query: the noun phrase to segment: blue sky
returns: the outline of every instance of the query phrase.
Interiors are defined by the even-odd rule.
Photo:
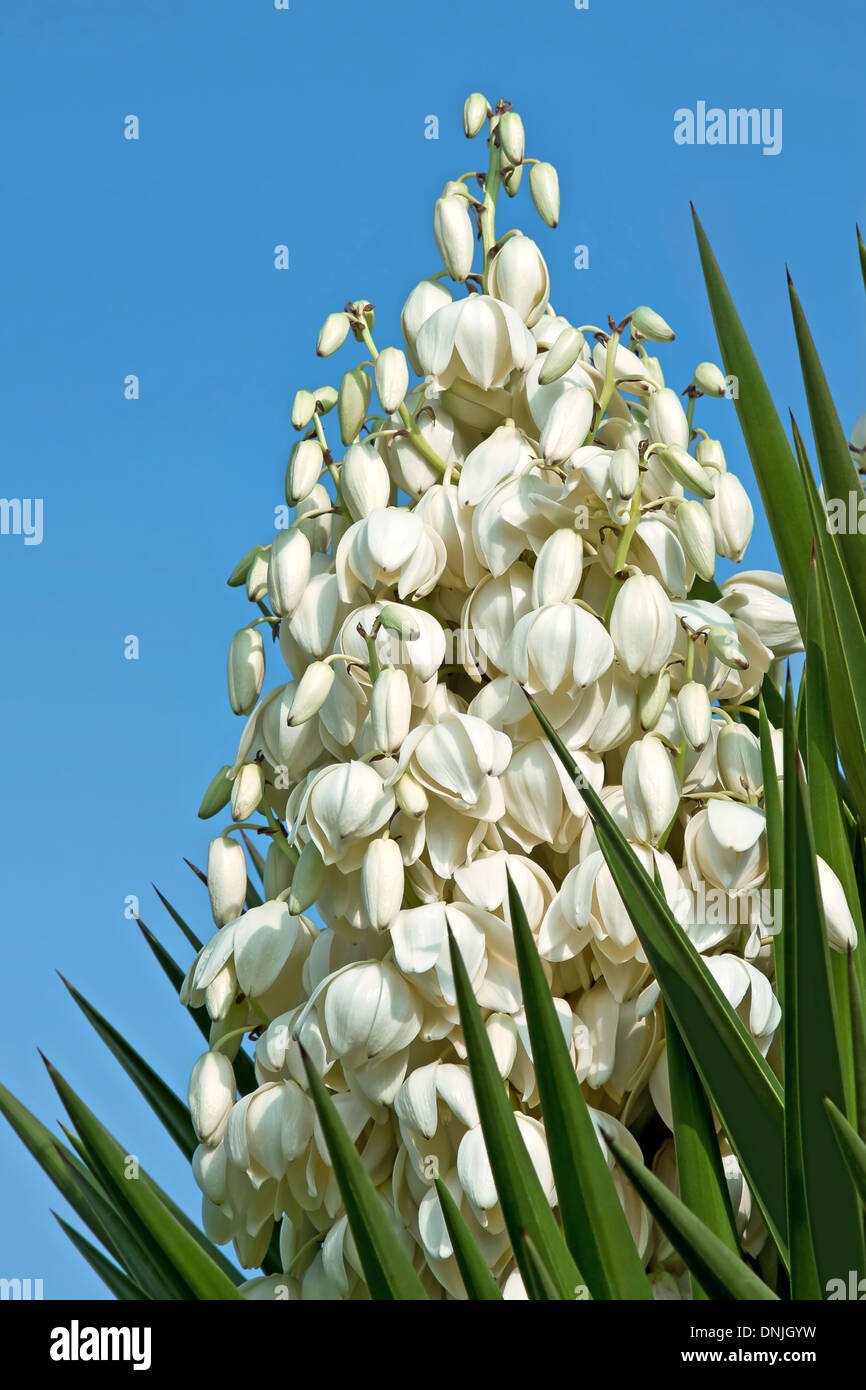
[[[152,879],[207,936],[207,898],[180,856],[204,862],[209,831],[194,814],[211,774],[234,754],[239,727],[225,699],[225,648],[247,618],[246,598],[223,583],[239,555],[268,536],[293,435],[288,416],[294,389],[337,379],[347,362],[315,359],[315,336],[325,314],[360,296],[376,303],[379,346],[395,338],[399,308],[413,283],[438,269],[430,218],[442,183],[483,161],[481,140],[469,149],[459,122],[464,95],[474,89],[513,101],[527,127],[527,153],[557,165],[563,190],[560,228],[542,227],[523,189],[499,225],[520,225],[539,242],[551,268],[554,305],[576,322],[601,322],[648,302],[677,329],[678,343],[662,352],[672,385],[685,386],[697,361],[717,356],[687,205],[695,200],[778,404],[805,415],[787,304],[783,263],[789,262],[847,429],[866,407],[862,299],[853,223],[866,224],[862,59],[865,24],[860,0],[690,6],[621,0],[441,5],[374,4],[211,0],[90,0],[40,6],[5,0],[0,21],[0,105],[3,123],[2,495],[43,499],[43,543],[0,535],[4,660],[0,705],[4,758],[0,845],[5,996],[0,1025],[0,1078],[51,1124],[61,1111],[35,1050],[39,1044],[144,1165],[193,1210],[198,1197],[181,1159],[63,990],[56,966],[114,1021],[181,1093],[199,1042],[123,910],[127,895],[184,961],[184,944],[155,899]],[[60,1199],[4,1124],[0,1129],[0,1276],[42,1277],[47,1298],[105,1296],[47,1211]],[[782,150],[674,143],[674,111],[706,106],[782,108]],[[730,403],[702,402],[695,420],[723,439],[732,466],[756,495]],[[775,567],[767,530],[758,518],[748,567]],[[139,116],[140,139],[123,139],[124,117]],[[290,269],[274,269],[275,245],[289,245]],[[140,399],[123,399],[127,374],[140,377]],[[573,269],[575,245],[589,246],[589,269]],[[124,660],[126,635],[139,637],[140,659]],[[425,139],[427,116],[439,116],[439,140]]]

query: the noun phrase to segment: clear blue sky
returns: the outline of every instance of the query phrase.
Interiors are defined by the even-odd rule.
[[[211,774],[233,755],[239,727],[225,700],[225,647],[248,613],[245,597],[223,583],[235,560],[268,532],[292,435],[288,414],[293,390],[335,378],[313,353],[324,314],[362,295],[376,303],[380,344],[396,331],[399,308],[412,283],[439,268],[431,233],[432,202],[446,180],[481,162],[483,145],[464,141],[459,112],[469,89],[512,100],[525,118],[529,154],[557,165],[564,195],[559,230],[542,227],[523,189],[500,226],[523,225],[550,262],[556,307],[577,322],[601,322],[648,302],[676,327],[679,342],[663,353],[672,384],[684,387],[697,360],[717,357],[687,208],[694,199],[780,406],[804,412],[787,305],[783,263],[789,261],[847,428],[866,407],[862,293],[853,234],[866,220],[862,0],[697,6],[617,0],[470,3],[431,5],[300,0],[277,12],[271,0],[76,0],[44,5],[4,0],[0,22],[2,128],[2,496],[44,498],[43,544],[0,536],[4,671],[0,694],[3,759],[0,866],[5,993],[0,1025],[0,1077],[51,1124],[61,1111],[35,1050],[38,1043],[148,1169],[195,1209],[198,1199],[184,1164],[52,973],[64,971],[182,1093],[199,1041],[123,912],[126,895],[139,894],[143,918],[183,954],[184,945],[150,890],[152,878],[207,936],[207,899],[180,856],[203,862],[209,833],[194,813]],[[5,1125],[0,1126],[0,1276],[43,1277],[46,1297],[104,1296],[48,1213],[60,1200]],[[783,151],[674,144],[674,110],[697,105],[783,109]],[[755,492],[730,404],[705,402],[696,420],[723,437],[731,464]],[[758,521],[749,567],[775,566],[766,528]],[[273,269],[275,244],[290,246],[290,270]],[[123,660],[125,635],[140,637],[140,660]],[[124,400],[124,377],[140,376],[140,400]],[[573,269],[574,245],[589,246],[589,270]],[[140,117],[140,140],[123,139],[124,117]],[[424,139],[426,116],[440,117],[440,139]]]

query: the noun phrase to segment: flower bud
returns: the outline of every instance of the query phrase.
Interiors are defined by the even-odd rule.
[[[291,728],[306,722],[317,714],[327,699],[335,678],[334,668],[332,664],[322,661],[315,661],[306,668],[295,690],[287,722]]]
[[[391,481],[385,462],[371,445],[357,443],[350,446],[341,464],[340,485],[342,496],[354,520],[361,520],[376,509],[388,507],[391,490]]]
[[[251,566],[256,557],[263,553],[263,546],[257,545],[246,553],[234,568],[226,582],[229,587],[239,587],[245,583]]]
[[[232,784],[231,801],[232,819],[237,822],[245,821],[255,812],[261,801],[264,790],[264,778],[261,766],[256,762],[243,764]]]
[[[548,226],[555,228],[558,224],[560,212],[560,195],[558,175],[554,166],[549,163],[539,162],[531,165],[529,177],[531,196],[537,211],[542,219]]]
[[[460,282],[465,281],[472,268],[475,240],[473,226],[465,199],[453,197],[438,198],[435,204],[433,226],[434,236],[444,267],[451,278]]]
[[[211,818],[227,805],[231,794],[231,782],[228,776],[230,769],[230,765],[224,765],[213,778],[204,795],[198,811],[198,817],[202,819]]]
[[[313,393],[308,390],[303,389],[296,391],[291,413],[291,420],[293,427],[297,430],[307,428],[314,414],[316,402]]]
[[[278,616],[291,617],[300,602],[310,578],[311,550],[308,538],[301,529],[290,528],[279,532],[272,545],[268,567],[267,590],[273,612]]]
[[[264,896],[266,901],[273,901],[290,886],[293,867],[287,855],[276,841],[273,839],[265,858],[263,877]]]
[[[634,311],[631,318],[632,329],[641,337],[656,342],[674,342],[675,333],[661,316],[647,306],[639,306]]]
[[[836,874],[821,856],[816,856],[819,882],[826,931],[828,943],[832,949],[844,953],[857,947],[858,941],[856,927],[846,897],[842,883]]]
[[[688,500],[679,504],[676,513],[676,523],[677,531],[687,559],[701,579],[708,581],[713,577],[715,570],[716,551],[713,525],[702,503],[694,500]]]
[[[402,669],[386,667],[380,672],[373,685],[370,698],[370,718],[374,744],[377,750],[385,755],[393,753],[399,748],[409,731],[411,720],[411,694],[407,675]]]
[[[542,317],[549,298],[550,281],[546,264],[535,242],[522,234],[508,237],[493,259],[489,273],[489,292],[495,298],[513,307],[530,328]]]
[[[759,792],[763,785],[763,777],[760,742],[743,724],[726,724],[719,732],[717,743],[717,755],[720,777],[727,790],[738,796],[750,796]]]
[[[361,871],[361,892],[364,914],[370,926],[376,930],[384,930],[391,926],[402,906],[404,887],[404,868],[399,845],[393,839],[373,839],[368,846],[363,859]]]
[[[559,335],[544,356],[538,379],[540,385],[547,385],[557,380],[565,374],[578,358],[584,346],[584,337],[580,330],[569,325]]]
[[[611,616],[610,631],[620,661],[631,674],[643,677],[655,674],[667,661],[674,647],[677,629],[676,616],[670,600],[659,582],[652,575],[633,575],[625,580],[617,595]]]
[[[726,379],[723,373],[715,364],[708,362],[701,362],[696,368],[694,374],[694,384],[706,395],[721,398],[725,396],[727,390]]]
[[[668,699],[670,688],[670,674],[667,667],[663,667],[655,674],[642,679],[639,691],[638,709],[641,728],[645,731],[652,730],[657,724]]]
[[[332,385],[327,384],[315,389],[314,394],[316,401],[316,413],[321,416],[327,414],[336,405],[338,398],[338,392]]]
[[[677,697],[677,714],[682,732],[689,746],[698,751],[704,748],[710,736],[712,721],[712,707],[706,686],[698,682],[691,681],[683,685]]]
[[[696,456],[699,463],[706,469],[710,470],[714,469],[720,473],[726,473],[727,467],[724,452],[720,441],[708,438],[700,438],[696,448]]]
[[[502,174],[502,183],[508,196],[513,198],[516,194],[520,186],[522,179],[524,166],[522,163],[515,165],[509,165],[504,168]]]
[[[672,758],[658,737],[647,735],[631,745],[625,759],[622,776],[623,792],[627,810],[637,839],[644,843],[654,844],[667,828],[676,813],[680,799],[680,788]]]
[[[426,812],[428,808],[428,798],[425,790],[410,773],[406,772],[396,782],[393,789],[398,806],[405,815],[420,819]]]
[[[288,505],[293,507],[310,493],[317,482],[323,467],[323,452],[318,440],[300,440],[292,450],[286,470],[285,493]]]
[[[714,543],[718,553],[734,561],[741,560],[750,541],[754,522],[754,513],[748,494],[739,479],[733,474],[727,472],[718,477],[714,497],[704,503],[714,534]]]
[[[370,402],[372,383],[368,374],[363,368],[355,368],[347,371],[342,378],[337,404],[341,439],[346,446],[353,442],[358,434],[366,418]]]
[[[533,573],[532,586],[532,607],[568,602],[577,591],[581,580],[583,567],[583,542],[579,534],[572,529],[560,528],[547,539],[539,552]]]
[[[745,653],[737,638],[736,633],[726,626],[716,626],[709,629],[706,635],[708,649],[714,657],[726,666],[743,670],[747,669],[749,663]]]
[[[326,357],[337,351],[342,345],[349,331],[349,319],[347,314],[343,311],[329,314],[323,324],[318,335],[316,350],[318,356]]]
[[[379,355],[375,363],[374,372],[377,394],[383,410],[389,415],[396,411],[403,401],[408,390],[409,382],[408,368],[405,356],[401,350],[395,347],[386,347]]]
[[[269,552],[259,546],[252,559],[246,574],[246,589],[248,597],[252,602],[257,602],[267,594],[268,586]]]
[[[415,641],[420,637],[420,629],[409,614],[410,610],[398,608],[391,605],[387,605],[380,610],[378,621],[382,627],[397,634],[402,642]]]
[[[525,134],[522,120],[518,113],[513,111],[506,111],[500,117],[496,128],[498,133],[500,146],[508,162],[514,165],[519,165],[524,158],[525,144]]]
[[[323,485],[319,482],[307,496],[299,502],[295,510],[295,519],[292,529],[298,531],[307,538],[312,552],[326,552],[330,544],[332,532],[332,520],[331,509],[334,502]]]
[[[672,389],[666,387],[651,393],[648,409],[648,420],[650,432],[653,440],[666,445],[676,445],[685,450],[688,445],[690,433],[687,418],[679,398]]]
[[[327,874],[327,870],[321,854],[315,843],[311,839],[304,847],[292,873],[290,889],[287,901],[289,913],[293,916],[297,916],[304,912],[316,901],[324,886]]]
[[[474,92],[465,99],[463,111],[463,125],[466,138],[474,138],[481,129],[488,117],[489,109],[486,97],[482,93]]]
[[[677,482],[705,499],[713,497],[715,489],[713,475],[700,464],[686,449],[676,445],[670,445],[657,452],[658,456],[663,465]]]
[[[224,835],[216,838],[209,845],[207,863],[207,884],[213,918],[217,926],[221,927],[240,916],[244,905],[247,886],[246,862],[243,847],[230,837]]]
[[[553,404],[542,430],[540,444],[543,456],[550,462],[561,462],[568,458],[584,441],[592,423],[595,404],[591,392],[583,387],[571,387],[564,391]]]
[[[638,459],[631,449],[621,448],[614,451],[611,457],[609,474],[611,487],[617,498],[623,501],[630,501],[637,487],[639,479],[639,468]]]
[[[198,1058],[192,1070],[188,1090],[188,1102],[193,1126],[201,1142],[215,1149],[223,1137],[229,1116],[234,1105],[237,1087],[231,1062],[222,1053],[209,1051]]]
[[[236,632],[229,646],[227,662],[227,677],[229,701],[234,714],[249,714],[253,708],[261,690],[265,672],[265,659],[263,641],[259,628],[247,627]]]
[[[415,346],[416,337],[422,325],[438,309],[444,307],[453,301],[450,291],[437,280],[424,280],[415,286],[408,296],[401,312],[401,325],[411,366],[418,373],[423,375],[423,369],[416,355]]]

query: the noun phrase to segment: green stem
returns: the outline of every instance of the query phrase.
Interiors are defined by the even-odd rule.
[[[409,434],[413,446],[423,459],[444,476],[449,468],[424,437],[415,419],[403,401],[398,408],[398,412]],[[364,324],[361,329],[361,336],[370,353],[374,363],[378,359],[379,353],[368,327]]]
[[[642,481],[640,477],[632,498],[628,522],[619,537],[614,560],[614,569],[603,615],[604,626],[609,627],[610,619],[616,596],[622,582],[621,573],[625,566],[631,541],[639,523],[641,515],[640,503]]]
[[[495,219],[496,205],[500,184],[501,157],[499,147],[495,137],[494,117],[490,120],[489,151],[489,163],[485,182],[483,208],[480,214],[483,252],[484,253],[482,279],[482,287],[485,294],[489,293],[488,283],[490,255],[491,249],[495,243]]]

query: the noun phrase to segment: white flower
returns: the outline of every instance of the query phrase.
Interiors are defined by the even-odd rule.
[[[652,439],[665,445],[677,445],[686,451],[689,440],[689,429],[686,415],[677,393],[666,387],[651,394],[648,409],[648,422]]]
[[[381,405],[386,414],[392,414],[402,403],[408,390],[409,382],[408,366],[404,355],[400,349],[393,347],[385,347],[375,361],[374,374],[377,393]]]
[[[582,387],[576,386],[562,392],[549,411],[541,433],[540,447],[545,458],[554,462],[563,462],[583,444],[592,422],[595,403],[590,392]]]
[[[386,508],[390,499],[391,483],[387,468],[382,458],[371,446],[363,444],[352,444],[347,450],[340,469],[340,485],[343,498],[354,520],[361,520],[377,509]]]
[[[431,590],[442,572],[447,557],[442,540],[416,515],[400,507],[375,508],[368,516],[349,527],[339,544],[336,561],[340,598],[351,603],[362,585],[371,593],[381,586],[386,587],[396,584],[399,597],[420,596]]]
[[[463,464],[458,485],[458,500],[461,506],[474,506],[489,492],[502,482],[526,471],[532,464],[534,457],[533,451],[522,432],[510,421],[506,421],[469,453]]]
[[[349,1066],[361,1061],[391,1056],[406,1047],[418,1035],[423,1013],[420,1000],[400,972],[388,962],[369,961],[353,965],[335,974],[324,987],[323,1018],[329,1041],[335,1053]]]
[[[393,793],[386,787],[377,771],[365,763],[353,760],[345,763],[335,764],[314,775],[298,814],[305,813],[306,825],[326,864],[337,864],[344,873],[360,867],[368,840],[387,823],[396,808]]]
[[[531,695],[546,689],[551,695],[569,684],[582,688],[597,681],[610,666],[614,655],[613,641],[599,620],[575,603],[551,603],[525,615],[516,623],[504,667]]]
[[[370,842],[365,853],[361,871],[361,894],[365,914],[371,927],[382,931],[391,925],[401,907],[404,889],[404,875],[402,858],[399,846],[394,839],[375,839]]]
[[[188,1101],[193,1125],[201,1142],[213,1148],[220,1144],[235,1100],[236,1086],[232,1065],[226,1056],[220,1053],[210,1051],[204,1053],[193,1066],[188,1089]]]
[[[489,274],[490,295],[515,309],[529,328],[538,322],[544,312],[549,298],[550,282],[546,264],[536,243],[525,235],[509,237],[492,261]]]
[[[715,546],[719,554],[735,561],[741,560],[751,538],[754,521],[754,514],[750,500],[742,484],[733,474],[725,472],[716,480],[714,497],[703,504],[711,521],[715,540]]]
[[[670,601],[658,581],[649,575],[631,575],[624,582],[617,595],[611,615],[610,632],[619,659],[630,673],[644,677],[655,673],[664,665],[673,650],[677,631],[676,615]]]
[[[311,549],[307,536],[299,529],[293,528],[279,532],[272,545],[268,566],[267,589],[271,607],[277,615],[291,617],[300,602],[310,577]]]
[[[415,345],[418,332],[425,321],[438,309],[452,302],[453,297],[450,291],[439,280],[424,280],[414,287],[407,298],[401,312],[401,324],[410,362],[414,370],[420,374],[423,370],[416,354]]]
[[[436,377],[443,389],[460,377],[486,389],[501,386],[513,369],[525,372],[536,356],[536,343],[515,309],[489,296],[474,294],[437,310],[421,325],[416,338],[416,351],[422,370]]]
[[[247,886],[246,862],[243,846],[232,838],[224,835],[212,840],[208,848],[207,871],[207,884],[213,918],[217,926],[222,926],[239,916],[243,908]]]
[[[455,196],[447,196],[437,200],[434,209],[433,231],[438,250],[445,268],[452,279],[463,282],[471,271],[474,254],[475,235],[466,199]]]
[[[817,859],[818,875],[828,942],[833,949],[843,953],[850,949],[856,948],[858,941],[856,928],[841,881],[824,859],[818,854]]]
[[[797,626],[793,608],[788,599],[785,581],[781,576],[765,571],[747,571],[723,581],[721,585],[725,606],[738,620],[745,621],[778,659],[803,650],[803,644]]]
[[[622,775],[625,800],[636,838],[643,843],[655,843],[670,823],[679,806],[680,788],[671,756],[658,737],[649,734],[631,745],[626,756]]]

